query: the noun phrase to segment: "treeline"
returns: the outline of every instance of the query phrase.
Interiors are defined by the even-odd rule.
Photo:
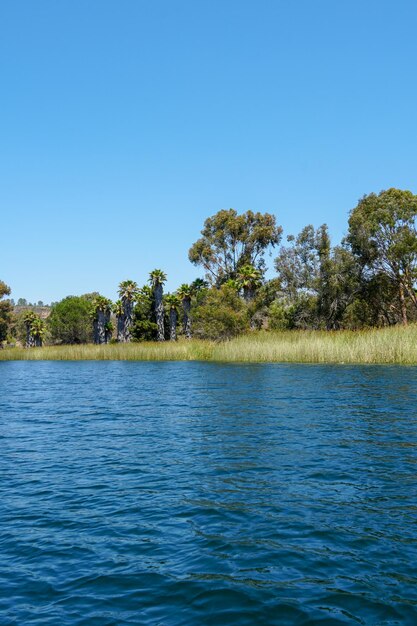
[[[283,243],[282,229],[271,214],[248,211],[240,215],[233,209],[220,211],[205,221],[200,237],[189,249],[189,261],[204,270],[205,276],[189,285],[184,283],[174,293],[164,294],[165,273],[160,270],[151,271],[148,284],[140,287],[131,279],[119,284],[119,300],[114,303],[97,293],[68,297],[53,305],[48,320],[41,320],[32,310],[13,317],[11,302],[4,297],[11,293],[5,283],[0,283],[0,340],[18,340],[28,346],[41,345],[45,340],[49,343],[100,343],[158,340],[175,340],[180,336],[223,340],[254,329],[357,329],[406,323],[417,320],[417,234],[416,229],[417,197],[408,191],[391,188],[378,194],[372,193],[363,197],[349,215],[347,235],[339,245],[332,246],[327,226],[306,226],[297,236],[289,235]],[[276,274],[270,281],[265,279],[267,253],[276,248],[274,263]]]

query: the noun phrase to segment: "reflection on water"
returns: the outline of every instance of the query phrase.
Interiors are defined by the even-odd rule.
[[[83,625],[156,624],[168,625],[221,624],[417,624],[416,564],[417,558],[417,376],[414,368],[280,365],[222,365],[198,363],[64,362],[0,362],[0,529],[1,624]]]

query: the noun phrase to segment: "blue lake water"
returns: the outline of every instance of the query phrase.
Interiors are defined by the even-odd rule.
[[[68,626],[179,625],[417,624],[417,368],[284,365],[224,365],[205,363],[61,362],[0,362],[0,624]]]

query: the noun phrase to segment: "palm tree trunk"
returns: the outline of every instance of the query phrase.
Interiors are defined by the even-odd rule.
[[[163,289],[162,284],[156,284],[154,289],[155,305],[155,312],[157,328],[157,341],[165,341],[164,324],[164,318],[163,295]]]
[[[176,328],[177,324],[177,311],[175,308],[171,308],[173,309],[170,309],[170,340],[172,341],[176,341],[177,337],[177,332]]]
[[[106,311],[104,315],[104,344],[108,344],[112,336],[112,332],[109,327],[110,325],[111,313],[110,311]]]
[[[124,330],[125,324],[124,319],[124,315],[119,315],[121,316],[117,316],[117,341],[120,342],[124,342]]]
[[[104,311],[98,310],[93,324],[94,334],[94,343],[99,345],[108,343],[109,338],[109,334],[106,328],[107,323],[110,321],[110,314]]]
[[[122,299],[124,312],[123,319],[123,342],[130,342],[131,338],[131,328],[133,321],[133,301],[126,299]]]
[[[97,316],[97,314],[93,321],[93,340],[94,344],[98,344],[100,343],[99,338],[99,324]]]
[[[244,286],[243,289],[243,295],[244,299],[247,303],[253,300],[255,293],[253,288],[249,286]]]
[[[35,347],[35,339],[31,333],[31,329],[30,324],[26,324],[26,347],[29,348]]]
[[[182,302],[183,306],[183,328],[184,334],[187,339],[191,339],[191,323],[190,316],[191,302],[190,298],[183,298]]]

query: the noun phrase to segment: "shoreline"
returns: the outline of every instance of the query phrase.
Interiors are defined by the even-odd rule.
[[[51,346],[29,349],[16,347],[0,349],[0,361],[37,360],[61,360],[76,361],[81,360],[160,361],[198,361],[228,363],[261,363],[338,364],[351,365],[370,364],[417,365],[417,323],[406,327],[399,326],[358,331],[303,331],[297,330],[276,332],[268,331],[257,331],[220,343],[195,339],[191,340],[181,339],[175,342],[152,342],[98,345],[90,344]]]

